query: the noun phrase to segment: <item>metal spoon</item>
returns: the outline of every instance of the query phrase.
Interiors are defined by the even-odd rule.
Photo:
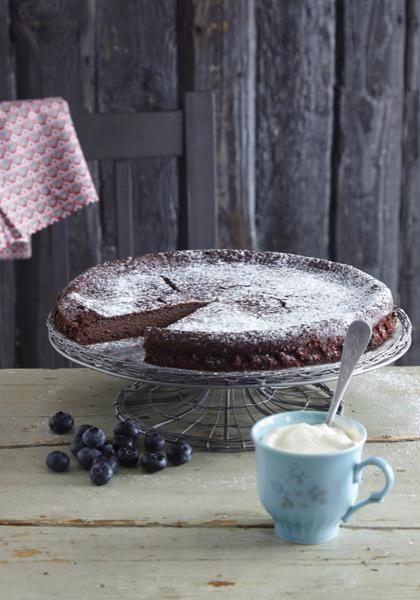
[[[371,328],[365,321],[354,321],[349,326],[344,343],[342,352],[340,369],[337,383],[326,420],[327,425],[331,427],[341,400],[348,386],[352,374],[360,358],[364,352],[369,342],[372,332]]]

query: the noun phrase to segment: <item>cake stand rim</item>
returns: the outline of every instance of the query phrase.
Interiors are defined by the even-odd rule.
[[[58,353],[74,363],[110,375],[128,380],[179,386],[198,387],[292,387],[296,385],[319,383],[337,379],[340,362],[322,364],[268,371],[212,372],[163,367],[142,362],[125,364],[122,359],[113,358],[111,354],[105,358],[98,350],[96,354],[91,346],[83,346],[67,338],[55,327],[50,314],[47,319],[48,338],[51,345]],[[402,357],[409,349],[411,345],[412,324],[408,316],[402,308],[395,307],[398,323],[395,333],[383,344],[376,349],[363,355],[361,364],[355,370],[354,375],[363,374],[390,364]]]

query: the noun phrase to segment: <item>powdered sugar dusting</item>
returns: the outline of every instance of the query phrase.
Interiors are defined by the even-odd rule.
[[[204,277],[215,283],[215,291],[218,295],[218,301],[200,309],[172,325],[168,329],[180,331],[197,331],[205,333],[240,333],[256,331],[265,332],[274,331],[282,334],[295,333],[301,328],[314,328],[329,335],[338,333],[348,326],[355,318],[363,318],[372,325],[378,321],[378,310],[383,309],[383,317],[392,310],[392,300],[391,295],[384,286],[372,295],[372,283],[361,278],[345,279],[329,271],[305,271],[300,268],[284,266],[278,269],[262,265],[232,264],[221,270],[217,268],[214,279],[211,266],[201,277],[201,284]],[[221,271],[227,289],[220,290]],[[200,277],[194,273],[193,279],[200,282]]]
[[[184,301],[182,296],[175,291],[156,273],[146,273],[135,270],[120,271],[115,275],[103,277],[99,271],[98,278],[89,278],[89,285],[83,290],[70,292],[67,298],[69,302],[94,311],[100,315],[107,317],[120,316],[142,310],[152,310],[166,304],[171,304]]]
[[[203,251],[183,252],[153,255],[153,260],[142,257],[95,267],[76,279],[69,287],[64,299],[68,312],[91,310],[104,317],[112,317],[196,300],[209,303],[170,326],[171,330],[227,335],[254,332],[274,332],[278,334],[298,333],[300,329],[333,335],[343,333],[353,319],[361,318],[373,325],[393,310],[392,294],[387,287],[368,275],[351,267],[279,253],[252,253],[245,251],[224,251],[210,253]]]

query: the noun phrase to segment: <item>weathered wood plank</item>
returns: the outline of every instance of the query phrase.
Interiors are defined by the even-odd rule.
[[[171,467],[151,477],[140,470],[123,469],[108,488],[100,490],[100,502],[98,502],[98,489],[90,483],[88,474],[73,463],[72,469],[62,476],[49,472],[44,464],[48,448],[36,448],[0,449],[0,462],[3,483],[0,489],[1,520],[34,524],[75,523],[79,520],[86,522],[118,521],[141,527],[157,524],[171,526],[182,523],[198,526],[213,525],[247,527],[270,526],[271,520],[257,498],[254,457],[251,453],[217,453],[195,452],[193,461],[181,468]],[[420,519],[418,510],[420,471],[420,442],[400,442],[395,444],[368,444],[365,454],[382,456],[390,462],[396,472],[396,486],[383,504],[369,506],[360,511],[348,525],[350,527],[403,528],[420,528]],[[382,474],[377,470],[371,470],[365,474],[365,480],[360,491],[360,498],[382,486]],[[58,492],[61,498],[69,497],[69,501],[52,502]],[[157,501],[158,494],[161,499],[170,498],[170,503]]]
[[[326,591],[337,594],[345,587],[348,598],[411,598],[415,598],[420,588],[419,564],[420,526],[418,507],[420,472],[420,442],[368,444],[367,453],[381,455],[391,462],[396,473],[396,486],[383,505],[373,505],[362,510],[341,531],[338,539],[320,546],[301,546],[285,543],[274,536],[271,520],[260,505],[256,493],[254,456],[250,453],[214,453],[196,452],[191,463],[150,476],[135,470],[122,470],[113,483],[102,489],[89,484],[87,473],[73,467],[68,474],[59,475],[48,472],[44,463],[47,448],[0,448],[0,471],[2,475],[0,529],[0,571],[3,591],[10,600],[21,598],[29,576],[33,598],[66,597],[87,594],[90,599],[107,597],[133,598],[138,596],[138,577],[142,583],[142,594],[173,598],[195,598],[221,592],[220,587],[230,596],[276,598],[280,596],[325,598]],[[23,438],[23,422],[40,433],[52,408],[69,409],[82,420],[104,418],[120,381],[83,369],[73,370],[2,370],[0,376],[0,439]],[[388,410],[390,401],[403,400],[414,424],[418,422],[419,403],[415,401],[420,391],[420,368],[383,369],[383,382],[379,378],[380,372],[356,378],[349,394],[348,408],[366,425],[383,422],[385,431],[399,431],[398,414]],[[382,485],[382,476],[376,469],[365,473],[361,496]],[[386,411],[388,415],[388,424],[382,415],[376,422],[376,413]],[[404,429],[412,424],[403,418]],[[280,577],[272,578],[273,571],[280,573]],[[79,594],[78,581],[84,582]]]
[[[276,1],[264,0],[257,2],[257,233],[259,248],[277,250],[323,257],[327,257],[329,250],[329,218],[331,175],[331,159],[335,54],[335,3],[331,0]]]
[[[124,528],[101,528],[91,531],[57,528],[4,527],[1,532],[3,541],[0,557],[0,569],[3,593],[11,600],[22,598],[22,590],[29,590],[27,581],[31,584],[31,598],[37,599],[58,597],[64,600],[79,597],[92,600],[117,597],[122,600],[138,598],[140,585],[142,597],[194,599],[219,597],[226,598],[309,598],[323,600],[328,596],[345,594],[349,600],[372,599],[417,598],[420,584],[418,553],[414,551],[420,545],[420,533],[416,531],[343,531],[338,540],[319,546],[301,546],[288,544],[275,538],[271,530],[202,529],[174,529],[150,528],[143,530]]]
[[[116,210],[117,210],[118,254],[119,258],[123,258],[134,254],[133,233],[132,225],[133,219],[133,194],[132,183],[131,162],[127,160],[118,160],[115,165],[115,196],[117,205]]]
[[[2,477],[0,492],[1,519],[5,522],[40,524],[91,522],[116,521],[141,527],[157,524],[164,526],[175,526],[180,523],[198,526],[212,525],[246,527],[270,526],[271,520],[257,498],[255,470],[255,459],[253,453],[213,453],[196,451],[192,461],[181,468],[170,467],[152,477],[138,469],[121,469],[112,484],[100,490],[90,483],[89,475],[73,461],[69,473],[57,476],[45,467],[45,458],[50,449],[45,447],[0,448],[0,466]],[[420,441],[394,443],[368,444],[364,456],[379,455],[389,461],[396,473],[396,486],[382,505],[369,505],[354,516],[348,527],[405,528],[420,528],[418,505],[420,493]],[[383,486],[383,478],[380,470],[372,469],[365,473],[365,480],[360,491],[360,498]]]
[[[38,523],[40,518],[53,522],[69,519],[96,520],[129,520],[142,526],[155,522],[166,524],[182,521],[200,525],[216,520],[225,525],[259,525],[270,523],[256,497],[254,457],[252,453],[214,453],[196,452],[192,463],[179,469],[170,468],[152,478],[138,471],[124,472],[101,496],[100,504],[94,501],[98,492],[87,480],[87,474],[76,467],[60,479],[60,486],[71,495],[71,507],[64,503],[52,504],[49,500],[57,484],[57,476],[47,471],[44,462],[48,447],[31,447],[32,443],[57,445],[61,439],[48,432],[47,417],[58,409],[68,410],[75,415],[77,423],[86,422],[102,425],[109,434],[115,421],[111,404],[122,381],[82,369],[56,371],[4,370],[0,374],[0,440],[0,467],[3,485],[0,489],[0,501],[3,519],[20,519]],[[367,427],[370,434],[405,438],[418,434],[420,379],[420,368],[392,368],[380,372],[355,378],[348,393],[347,413],[361,420]],[[350,526],[420,527],[417,505],[420,491],[417,484],[420,479],[420,442],[367,444],[366,453],[385,456],[394,467],[397,477],[396,487],[383,506],[369,507],[359,513]],[[374,470],[366,475],[365,491],[379,486],[381,474]],[[156,502],[157,489],[163,497],[172,497],[171,507],[162,514],[160,504]],[[30,497],[18,491],[29,485],[32,491]],[[227,504],[223,499],[228,492],[230,500]],[[116,495],[125,501],[116,503]],[[402,402],[405,409],[405,416],[401,409]]]
[[[102,233],[101,212],[101,207],[91,203],[90,205],[75,213],[68,217],[70,270],[69,279],[72,279],[83,271],[92,266],[103,262]],[[90,169],[96,189],[99,190],[99,186],[97,176],[97,164],[90,163]],[[63,290],[62,286],[59,291]]]
[[[345,414],[363,422],[367,429],[370,437],[375,438],[381,436],[420,435],[419,425],[420,413],[420,370],[416,368],[408,368],[394,367],[392,368],[385,368],[360,376],[353,378],[345,397]]]
[[[112,260],[118,257],[118,242],[117,219],[117,208],[115,200],[115,161],[111,160],[102,160],[100,163],[99,172],[101,196],[100,206],[101,212],[101,220],[103,239],[102,248],[104,261]]]
[[[48,342],[45,322],[54,300],[54,287],[51,277],[49,265],[51,265],[52,260],[50,240],[51,236],[50,230],[44,230],[32,236],[32,258],[16,263],[17,279],[17,319],[20,335],[20,358],[22,366],[32,367],[62,365],[56,358],[55,353]]]
[[[13,261],[4,261],[0,260],[0,368],[11,367],[16,366],[16,320],[15,316],[16,302],[16,275]],[[0,89],[1,99],[5,100],[13,98],[15,93],[14,66],[12,63],[12,50],[9,33],[10,18],[9,11],[9,4],[7,0],[0,0]]]
[[[16,366],[16,352],[17,338],[15,313],[16,301],[16,284],[14,263],[11,261],[0,261],[0,362],[0,368],[12,367]]]
[[[413,344],[409,353],[401,360],[401,364],[420,364],[420,307],[419,303],[420,293],[420,204],[418,200],[420,185],[420,33],[419,29],[420,19],[420,0],[410,0],[407,4],[406,54],[405,97],[405,117],[403,147],[403,179],[401,229],[401,242],[402,246],[401,257],[400,285],[401,305],[405,307],[413,323]]]
[[[73,80],[70,84],[70,88],[65,90],[66,96],[71,104],[75,104],[91,111],[95,110],[96,102],[96,50],[95,46],[96,0],[88,0],[78,5],[78,0],[73,5],[75,21],[70,13],[70,18],[74,25],[74,32],[70,34],[73,38],[68,40],[73,48],[73,56],[67,61],[71,70]],[[67,221],[69,230],[69,259],[70,279],[92,265],[102,262],[102,232],[100,206],[96,204],[91,204],[83,210],[71,215]],[[98,163],[93,161],[87,163],[99,194],[99,184]],[[66,27],[66,15],[60,17]],[[69,6],[67,10],[73,10]]]
[[[218,247],[254,248],[255,244],[255,55],[256,48],[255,15],[255,0],[242,0],[238,2],[227,0],[216,2],[209,0],[186,0],[179,3],[178,27],[180,36],[179,65],[180,89],[186,91],[205,91],[214,90],[216,95],[217,182],[218,218]]]
[[[10,36],[10,17],[9,0],[0,0],[0,66],[1,100],[7,100],[13,98],[15,89],[15,72],[12,57],[12,46]]]
[[[84,369],[72,370],[38,370],[35,375],[32,370],[4,370],[0,372],[0,447],[15,445],[59,443],[62,438],[53,436],[47,428],[47,417],[58,410],[68,411],[75,416],[78,423],[96,420],[110,432],[115,422],[113,403],[118,393],[126,383],[122,380]],[[420,418],[420,368],[397,368],[382,369],[353,379],[346,394],[345,403],[346,414],[362,421],[368,430],[369,436],[376,440],[409,439],[420,436],[418,425]]]
[[[97,4],[97,36],[98,40],[97,55],[98,108],[100,112],[153,111],[177,109],[175,3],[170,0],[158,0],[153,2],[138,0],[128,3],[99,0]],[[132,165],[133,179],[134,219],[133,225],[134,251],[138,253],[175,248],[177,243],[178,182],[176,159],[172,158],[135,160]],[[109,169],[101,171],[101,181],[107,186],[111,185],[108,181]],[[110,230],[111,221],[108,221],[108,236],[117,237]],[[103,201],[109,201],[108,195]]]
[[[402,117],[404,97],[405,0],[385,0],[379,3],[371,0],[345,0],[341,5],[342,33],[340,37],[342,45],[338,50],[342,57],[340,68],[338,153],[335,199],[336,226],[334,258],[342,262],[350,263],[385,281],[392,289],[398,302],[400,236],[401,158]]]
[[[64,220],[54,225],[51,229],[52,263],[51,268],[53,284],[53,295],[57,297],[60,292],[69,281],[69,267],[68,244],[68,229],[66,221]]]
[[[215,157],[214,122],[214,99],[212,95],[204,92],[186,93],[185,102],[185,158],[186,174],[187,236],[187,249],[216,248],[217,232],[216,197],[214,157]]]
[[[11,4],[13,33],[16,45],[17,81],[18,96],[22,98],[61,95],[69,102],[90,107],[93,101],[92,63],[92,43],[94,32],[94,4],[92,0],[67,3],[34,3],[23,0],[13,0]],[[33,257],[24,264],[17,264],[19,287],[19,325],[21,336],[23,364],[29,366],[50,366],[63,364],[63,359],[50,350],[45,327],[45,319],[54,301],[55,289],[62,284],[55,285],[47,266],[51,264],[54,250],[50,228],[34,236]],[[70,217],[62,227],[69,228],[70,270],[78,272],[87,266],[92,258],[96,259],[100,237],[99,208],[95,206],[90,208],[89,214],[84,211],[76,217]],[[89,221],[94,216],[95,226],[91,227]],[[84,240],[83,248],[79,242],[79,238]]]

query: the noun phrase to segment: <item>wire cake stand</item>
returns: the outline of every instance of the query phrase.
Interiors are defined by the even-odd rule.
[[[136,422],[144,433],[152,429],[159,430],[169,441],[181,438],[196,447],[214,450],[245,450],[254,448],[250,436],[250,429],[255,422],[264,416],[283,411],[301,409],[328,410],[332,392],[325,382],[337,379],[340,362],[314,366],[268,371],[217,373],[162,367],[144,363],[143,337],[84,346],[70,340],[58,331],[49,316],[47,322],[49,340],[55,350],[68,359],[80,365],[115,376],[135,381],[119,392],[114,404],[115,411],[119,419],[130,419]],[[380,348],[363,354],[354,374],[361,374],[387,365],[395,361],[406,353],[411,343],[411,322],[402,308],[396,308],[397,326],[393,335]]]

